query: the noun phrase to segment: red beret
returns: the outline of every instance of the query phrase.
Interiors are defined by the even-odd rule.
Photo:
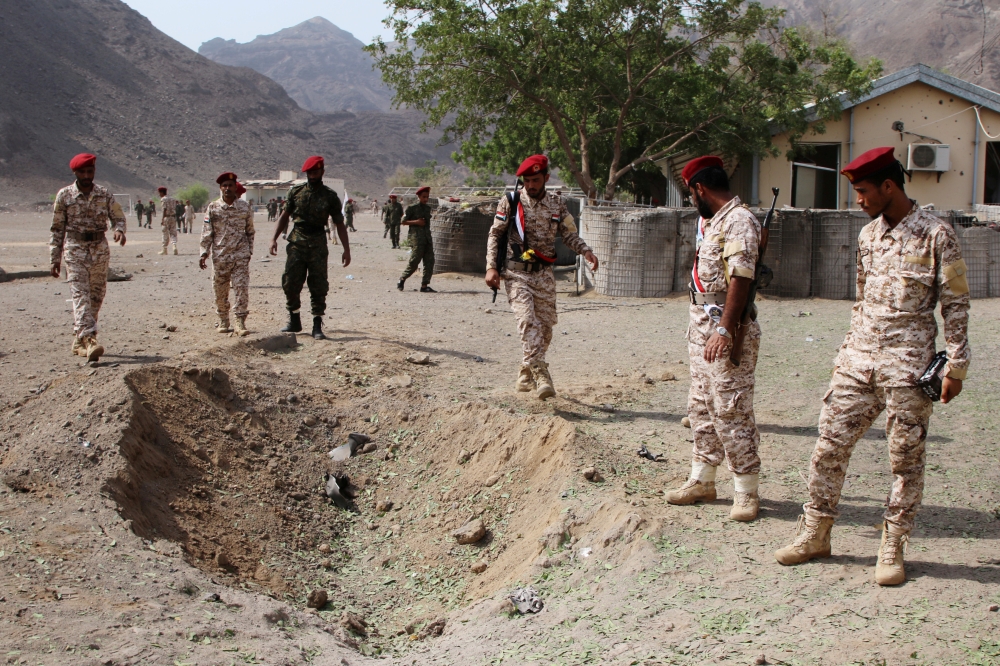
[[[544,155],[538,154],[530,157],[524,160],[519,167],[516,173],[517,178],[527,175],[532,175],[540,173],[548,169],[549,159]]]
[[[393,194],[390,194],[389,197],[390,199],[394,199],[397,198],[397,195]]]
[[[70,170],[75,171],[90,166],[95,166],[96,162],[96,156],[88,153],[81,153],[72,158],[69,164]]]
[[[865,152],[849,163],[841,172],[852,183],[856,182],[895,163],[896,161],[893,147],[878,147]]]
[[[425,186],[418,188],[416,191],[416,195],[420,195],[421,193],[425,192],[429,193],[431,189],[429,186]]]
[[[165,186],[161,186],[157,188],[157,191],[161,193],[167,193],[168,189]]]
[[[230,180],[237,181],[238,179],[236,174],[232,172],[225,172],[217,176],[216,183],[221,185],[225,180]]]
[[[320,156],[309,156],[305,161],[301,169],[302,172],[306,172],[315,168],[320,168],[324,167],[324,158]]]
[[[692,178],[700,172],[709,167],[715,167],[724,168],[724,164],[722,159],[716,156],[709,155],[696,158],[687,163],[682,171],[681,177],[687,187]]]
[[[246,194],[247,190],[245,186],[241,183],[237,181],[236,184],[236,190],[237,196],[242,196],[245,192]]]

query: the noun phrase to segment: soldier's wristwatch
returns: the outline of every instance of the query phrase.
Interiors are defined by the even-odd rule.
[[[716,328],[716,332],[721,336],[727,338],[731,340],[732,336],[725,327],[720,326]]]

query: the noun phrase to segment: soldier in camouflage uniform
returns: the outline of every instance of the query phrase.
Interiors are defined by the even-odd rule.
[[[390,200],[380,208],[380,217],[384,224],[384,233],[383,238],[385,239],[389,235],[390,229],[390,218],[389,213],[391,202],[393,195],[390,195]],[[373,207],[377,206],[377,201],[373,202]]]
[[[895,159],[892,146],[865,152],[843,170],[857,192],[859,206],[874,219],[859,234],[857,262],[857,300],[852,311],[851,326],[835,362],[834,375],[824,398],[819,421],[819,437],[812,456],[808,486],[810,498],[806,504],[796,540],[774,554],[780,563],[789,565],[831,555],[830,534],[853,447],[881,412],[887,411],[886,435],[893,481],[888,499],[875,575],[879,585],[895,585],[906,581],[902,550],[912,529],[923,491],[926,435],[933,403],[916,383],[935,354],[936,325],[934,310],[940,300],[947,360],[940,399],[946,404],[960,393],[971,360],[967,336],[969,293],[965,264],[955,232],[947,223],[927,212],[906,196],[902,166]]]
[[[355,211],[353,199],[348,199],[348,200],[344,207],[345,225],[351,231],[357,231],[354,227],[354,219]]]
[[[405,282],[416,270],[419,264],[423,261],[423,268],[420,292],[427,293],[436,293],[429,285],[432,276],[435,259],[430,227],[431,217],[431,209],[428,204],[430,187],[420,187],[416,192],[418,203],[410,206],[406,210],[402,224],[410,227],[408,234],[411,252],[409,261],[397,284],[397,289],[403,292]]]
[[[707,156],[690,161],[681,174],[701,215],[696,253],[692,274],[690,320],[687,333],[691,380],[687,410],[694,439],[691,476],[681,487],[665,494],[669,504],[683,505],[716,500],[715,476],[717,467],[725,460],[734,477],[735,493],[730,515],[732,520],[751,521],[757,517],[759,509],[758,485],[760,464],[758,453],[759,437],[753,410],[755,369],[762,332],[755,320],[747,326],[740,365],[736,366],[730,360],[733,338],[746,304],[758,257],[761,231],[756,216],[730,192],[728,179],[719,157]]]
[[[161,220],[162,234],[162,249],[158,254],[166,256],[169,242],[173,244],[173,255],[178,255],[177,244],[177,240],[178,234],[176,212],[177,200],[172,197],[167,196],[167,187],[159,187],[158,192],[161,198],[161,206],[162,216]]]
[[[343,216],[341,202],[337,194],[323,183],[324,161],[319,155],[307,158],[302,168],[308,179],[307,183],[293,187],[288,193],[286,203],[276,226],[270,247],[270,254],[277,255],[277,239],[287,228],[290,219],[294,221],[293,231],[288,235],[287,256],[282,282],[289,312],[289,322],[281,331],[298,332],[302,331],[300,313],[300,295],[303,284],[308,283],[313,319],[312,336],[316,339],[325,339],[322,329],[322,317],[325,313],[326,298],[329,288],[327,261],[329,252],[325,232],[328,222],[332,219],[343,246],[342,265],[347,268],[351,260],[348,235]]]
[[[146,228],[151,228],[151,223],[153,215],[155,215],[156,211],[154,201],[150,199],[145,208],[146,220]]]
[[[241,337],[248,335],[245,323],[249,310],[249,267],[255,236],[252,205],[238,197],[237,178],[235,173],[227,172],[220,175],[216,181],[220,186],[221,197],[208,205],[204,220],[201,243],[200,269],[207,269],[207,260],[210,250],[212,255],[214,288],[219,321],[217,332],[231,333],[229,314],[230,310],[229,293],[231,285],[234,294],[235,306],[233,310],[236,320],[235,332]]]
[[[71,351],[92,361],[98,360],[105,349],[97,342],[98,316],[105,296],[110,254],[109,245],[105,236],[109,223],[114,231],[114,241],[124,246],[126,242],[126,219],[121,207],[105,187],[93,183],[97,158],[91,154],[79,154],[70,161],[70,168],[76,176],[76,183],[58,191],[55,199],[50,241],[50,273],[57,278],[61,275],[61,262],[65,260],[72,298],[74,314],[74,339]]]
[[[399,249],[401,223],[404,213],[403,207],[399,202],[396,195],[390,195],[388,205],[388,211],[385,216],[389,235],[394,249]]]
[[[599,261],[578,234],[574,219],[569,213],[562,197],[547,192],[545,185],[549,181],[548,160],[544,155],[536,155],[524,160],[516,174],[523,179],[524,188],[520,193],[518,209],[512,211],[507,196],[499,201],[495,219],[488,236],[486,284],[492,289],[498,289],[502,278],[507,296],[518,323],[518,331],[522,342],[523,358],[515,385],[516,390],[525,392],[535,390],[537,397],[543,400],[556,395],[545,357],[551,340],[553,327],[557,322],[555,280],[553,270],[556,256],[555,243],[557,234],[570,249],[584,256],[595,272]],[[500,250],[507,256],[506,268],[502,276],[498,271],[497,260]],[[510,227],[507,247],[499,248],[502,235]]]
[[[144,207],[142,201],[138,200],[134,208],[137,218],[137,225],[142,228],[142,219],[144,211]]]

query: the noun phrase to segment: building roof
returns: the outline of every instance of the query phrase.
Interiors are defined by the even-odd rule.
[[[852,102],[848,98],[845,92],[838,97],[843,111],[916,82],[920,82],[994,111],[1000,114],[1000,94],[988,89],[938,71],[924,64],[917,64],[875,80],[869,93]]]

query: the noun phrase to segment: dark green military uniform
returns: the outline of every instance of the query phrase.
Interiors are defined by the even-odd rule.
[[[287,238],[285,271],[282,277],[282,285],[286,298],[288,311],[295,313],[301,308],[300,295],[304,283],[308,283],[310,293],[312,317],[324,316],[329,287],[327,264],[329,254],[325,232],[329,218],[336,224],[343,223],[342,207],[339,197],[332,189],[321,183],[307,183],[293,187],[289,192],[285,207],[294,226]]]
[[[354,206],[352,202],[347,202],[344,207],[344,212],[346,221],[346,225],[348,229],[352,231],[356,231],[353,224],[354,216]]]
[[[134,209],[136,213],[137,217],[137,223],[141,228],[142,224],[142,219],[144,212],[144,207],[141,201],[138,201],[135,206]]]
[[[430,282],[435,261],[430,227],[431,215],[430,205],[417,203],[408,207],[405,213],[404,220],[410,220],[425,219],[425,226],[409,226],[408,238],[411,246],[411,253],[409,261],[400,279],[404,281],[416,272],[418,264],[423,261],[423,269],[421,286],[427,286]]]
[[[397,201],[388,204],[387,224],[392,242],[392,247],[399,248],[401,222],[404,212],[402,205]]]
[[[384,224],[385,230],[383,238],[389,235],[390,227],[390,219],[389,215],[390,203],[388,202],[382,206],[381,211],[381,217]]]

